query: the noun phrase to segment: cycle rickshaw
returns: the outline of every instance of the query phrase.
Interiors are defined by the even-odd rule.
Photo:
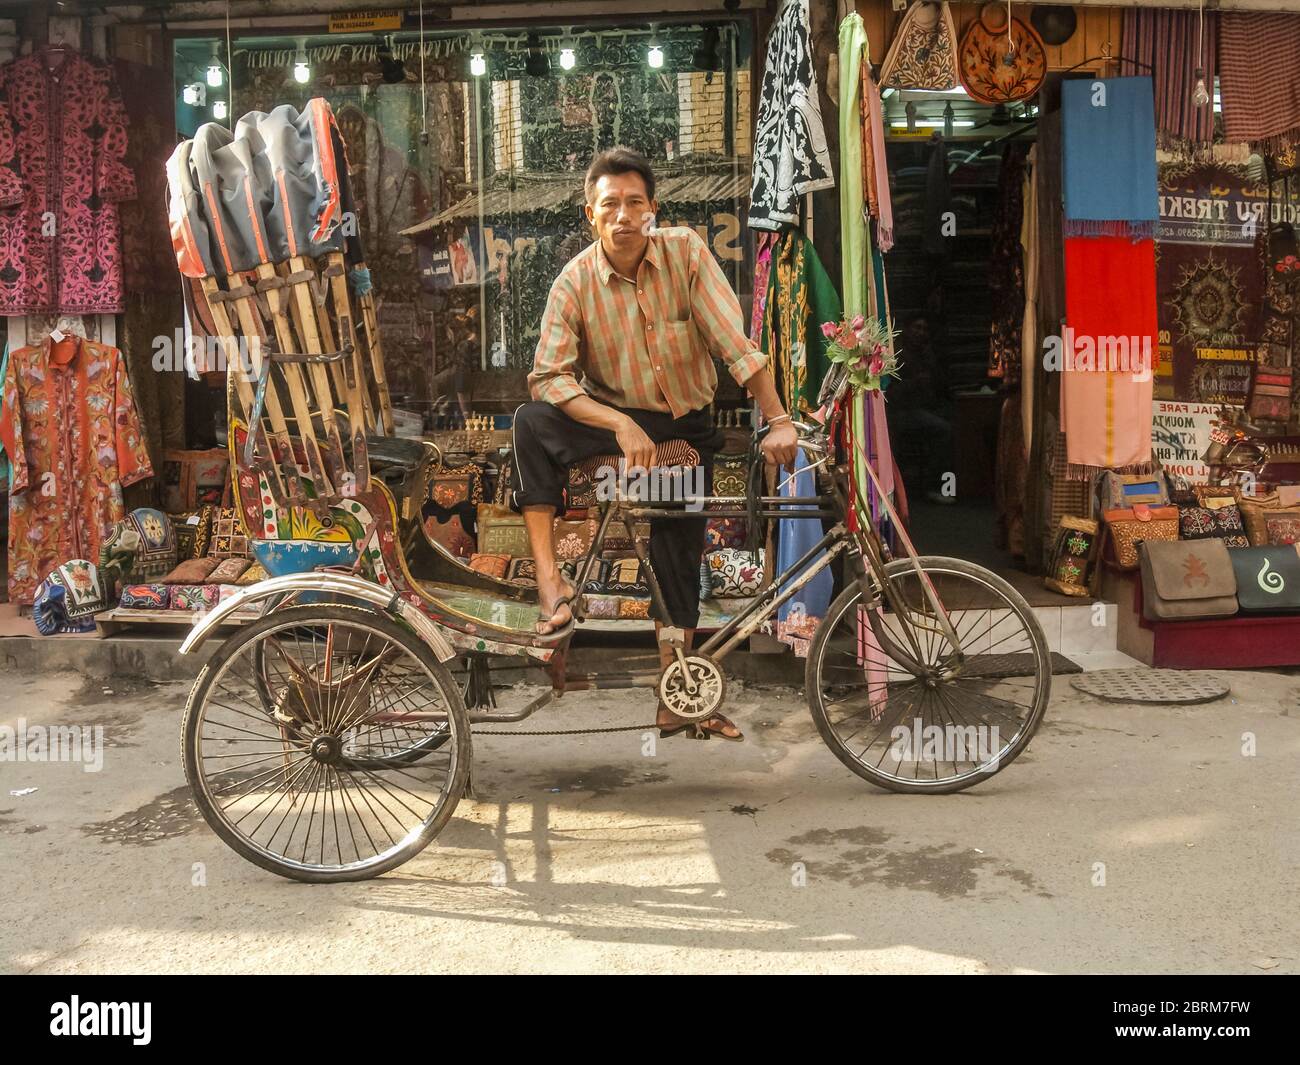
[[[946,793],[969,787],[1005,767],[1026,747],[1042,718],[1050,694],[1050,657],[1040,625],[1024,599],[999,576],[963,560],[917,556],[899,526],[904,555],[894,559],[872,522],[865,501],[875,474],[854,456],[845,391],[832,403],[826,427],[800,424],[801,446],[815,460],[816,494],[794,498],[767,491],[755,433],[747,495],[708,499],[711,517],[819,520],[826,530],[820,541],[738,614],[690,650],[677,629],[662,630],[675,658],[664,670],[576,676],[567,671],[567,649],[585,610],[579,595],[573,625],[538,636],[535,590],[466,570],[423,535],[419,507],[442,456],[432,444],[392,436],[374,306],[358,243],[343,224],[351,204],[343,145],[327,104],[314,99],[301,114],[288,107],[244,116],[233,132],[207,125],[169,161],[172,229],[180,266],[196,297],[196,311],[226,351],[234,498],[258,559],[272,576],[223,602],[190,631],[181,652],[197,653],[231,613],[257,605],[262,613],[217,646],[192,687],[181,742],[186,774],[204,819],[238,854],[279,875],[312,883],[364,879],[395,868],[423,849],[449,822],[471,775],[473,726],[522,720],[574,689],[647,687],[682,718],[705,719],[726,701],[725,658],[824,568],[833,567],[841,589],[820,624],[806,662],[806,695],[821,737],[844,766],[871,783],[897,792]],[[637,522],[686,515],[684,502],[649,503],[615,497],[599,505],[597,535],[577,571],[580,589],[615,522],[631,537],[657,607],[660,596]],[[502,709],[492,675],[503,661],[531,665],[546,674],[547,688],[521,707]]]

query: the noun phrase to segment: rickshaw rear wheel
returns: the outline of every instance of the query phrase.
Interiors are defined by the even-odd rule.
[[[194,682],[182,724],[182,757],[195,802],[210,827],[230,848],[260,867],[292,880],[323,883],[369,879],[403,864],[427,846],[448,823],[466,786],[472,757],[470,727],[459,689],[450,673],[421,639],[392,618],[361,606],[304,606],[279,609],[242,628],[222,643]],[[406,751],[420,751],[421,758],[375,757],[369,734],[396,724],[407,731]],[[266,683],[266,662],[283,663],[271,684]]]

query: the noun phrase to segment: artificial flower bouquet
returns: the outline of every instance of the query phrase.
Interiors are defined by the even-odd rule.
[[[849,384],[857,389],[879,390],[883,376],[897,373],[898,363],[892,342],[896,333],[883,326],[875,317],[869,319],[860,314],[850,320],[822,323],[822,333],[829,341],[826,353],[832,363],[842,366]]]

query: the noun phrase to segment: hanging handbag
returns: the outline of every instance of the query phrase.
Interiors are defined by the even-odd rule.
[[[1095,520],[1068,515],[1061,517],[1056,534],[1051,563],[1044,579],[1044,586],[1061,594],[1077,597],[1089,595],[1089,575],[1098,541],[1099,526]]]
[[[1128,571],[1138,568],[1137,543],[1144,541],[1176,541],[1179,537],[1179,512],[1176,506],[1161,506],[1155,507],[1139,504],[1133,507],[1105,511],[1102,516],[1106,525],[1105,561],[1115,568]]]
[[[1240,610],[1245,613],[1259,613],[1300,610],[1300,555],[1293,546],[1268,546],[1240,549],[1230,553],[1237,586],[1237,597]]]
[[[956,88],[959,82],[956,33],[949,4],[919,0],[908,9],[899,26],[881,69],[879,84],[883,88],[947,91]]]
[[[1202,540],[1165,542],[1143,541],[1138,548],[1142,585],[1144,615],[1149,621],[1206,619],[1233,616],[1237,611],[1237,586],[1228,548],[1217,537]]]
[[[1163,506],[1170,501],[1165,475],[1160,471],[1150,474],[1121,474],[1108,470],[1101,477],[1098,484],[1098,508],[1103,511],[1132,507],[1141,504],[1151,506]]]

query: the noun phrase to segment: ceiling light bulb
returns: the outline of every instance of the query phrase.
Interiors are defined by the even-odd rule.
[[[311,72],[306,49],[306,39],[299,37],[293,70],[293,79],[300,84],[305,84],[310,80]]]
[[[471,74],[476,77],[483,76],[486,72],[486,61],[483,52],[475,52],[471,54],[470,67]]]
[[[225,119],[227,115],[227,105],[225,101],[220,99],[214,102],[212,112],[214,118],[220,121]]]
[[[649,66],[653,69],[657,69],[662,68],[664,61],[664,54],[661,48],[657,43],[652,43],[647,54],[647,61]]]
[[[1211,97],[1208,91],[1203,69],[1197,68],[1195,72],[1195,82],[1192,100],[1195,106],[1200,107],[1208,105],[1211,101]]]
[[[182,94],[183,103],[192,107],[199,105],[200,96],[198,84],[188,84],[183,87]]]
[[[223,83],[223,72],[220,63],[215,56],[208,67],[206,73],[206,80],[208,85],[215,88],[220,87]]]
[[[576,56],[573,48],[563,48],[560,53],[560,58],[559,60],[561,68],[567,71],[574,69],[576,62]]]

